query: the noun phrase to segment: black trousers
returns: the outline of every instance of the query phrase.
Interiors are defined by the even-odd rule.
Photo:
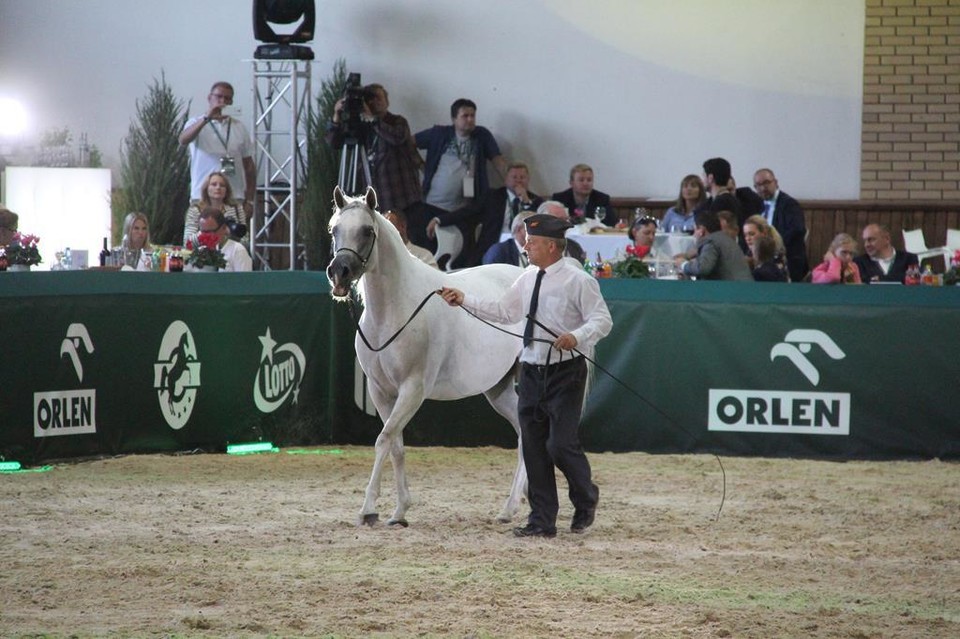
[[[579,439],[579,425],[587,374],[586,364],[582,356],[549,366],[522,365],[519,386],[519,414],[524,458],[529,482],[529,500],[531,508],[528,523],[550,530],[555,530],[559,506],[554,466],[563,473],[569,485],[569,497],[575,508],[584,510],[594,507],[598,498],[598,490],[591,480],[591,468]]]

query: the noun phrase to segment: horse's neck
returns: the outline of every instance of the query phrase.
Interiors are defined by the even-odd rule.
[[[403,312],[412,304],[418,304],[420,300],[411,299],[416,295],[411,295],[412,285],[422,281],[424,273],[417,273],[420,263],[411,259],[409,252],[399,238],[389,237],[384,233],[378,238],[377,257],[374,268],[366,272],[363,278],[363,295],[366,306],[378,308],[379,312],[386,315],[396,312]],[[430,269],[424,264],[424,268]]]

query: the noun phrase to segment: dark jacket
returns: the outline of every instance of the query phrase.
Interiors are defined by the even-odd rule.
[[[595,218],[597,206],[606,208],[605,216],[600,221],[608,226],[614,226],[619,222],[619,217],[611,205],[610,198],[608,194],[593,189],[590,194],[583,213],[585,217]],[[551,199],[559,202],[566,206],[572,219],[576,205],[572,188],[564,191],[552,194]]]
[[[915,254],[905,251],[895,250],[894,260],[888,273],[884,274],[878,263],[866,254],[859,255],[853,259],[860,271],[861,279],[864,283],[881,282],[898,282],[903,283],[906,275],[906,270],[912,265],[919,266],[918,258]]]
[[[804,214],[797,200],[780,190],[776,200],[772,224],[782,237],[786,254],[787,267],[792,282],[802,282],[809,270],[806,242],[806,230]]]

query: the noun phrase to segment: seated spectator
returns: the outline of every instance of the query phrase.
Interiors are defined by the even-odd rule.
[[[857,256],[854,261],[859,269],[862,279],[865,283],[880,282],[904,282],[908,268],[912,266],[920,267],[917,255],[909,252],[895,249],[891,243],[890,231],[886,226],[878,224],[869,224],[863,229],[862,236],[865,254]]]
[[[695,227],[694,220],[695,209],[706,200],[706,192],[703,182],[699,176],[692,174],[684,177],[681,182],[679,194],[675,205],[669,208],[664,215],[660,225],[661,230],[665,232],[693,232]]]
[[[243,208],[234,199],[231,183],[225,176],[216,172],[207,176],[203,182],[201,188],[200,200],[191,204],[186,213],[183,236],[184,247],[189,242],[195,245],[197,233],[199,232],[199,219],[201,211],[209,207],[219,210],[230,223],[243,225],[241,236],[233,239],[241,239],[246,233],[247,218]]]
[[[740,230],[739,223],[735,214],[731,211],[724,210],[717,213],[722,230],[735,240],[739,240]]]
[[[501,234],[511,232],[513,218],[522,211],[534,210],[544,201],[541,197],[529,190],[529,168],[524,162],[514,161],[508,165],[504,186],[487,191],[479,200],[457,210],[448,212],[434,211],[437,216],[429,221],[426,231],[428,238],[434,239],[436,226],[456,225],[463,235],[464,245],[461,254],[453,260],[452,267],[459,268],[480,265],[485,252],[500,240]],[[475,229],[479,225],[479,235]]]
[[[697,239],[697,256],[689,260],[682,256],[675,258],[679,272],[685,276],[708,280],[720,280],[753,281],[753,276],[744,259],[743,253],[737,242],[721,229],[717,213],[709,210],[701,210],[696,213],[696,225],[694,235]]]
[[[609,195],[593,188],[594,180],[594,171],[588,164],[578,164],[571,168],[569,179],[570,188],[564,191],[552,194],[551,199],[560,202],[570,211],[571,222],[577,224],[585,218],[594,218],[606,225],[612,227],[619,223],[619,218],[611,204]]]
[[[523,250],[526,240],[526,229],[524,221],[535,213],[531,211],[525,211],[520,213],[514,218],[511,231],[511,237],[491,246],[484,255],[482,262],[484,264],[502,263],[514,265],[525,268],[528,264],[527,257]]]
[[[769,224],[767,220],[761,215],[752,215],[744,222],[743,237],[748,253],[747,260],[752,270],[755,266],[753,246],[757,238],[762,237],[772,237],[775,247],[775,254],[773,259],[780,264],[786,265],[786,254],[784,245],[781,237],[776,228]],[[790,281],[788,271],[788,281]]]
[[[408,236],[407,227],[407,218],[403,211],[392,209],[384,214],[385,219],[389,221],[398,231],[409,253],[429,266],[435,268],[439,268],[434,256],[430,251],[411,242]]]
[[[782,282],[789,282],[789,277],[786,267],[782,259],[778,259],[777,248],[774,238],[769,235],[758,235],[754,240],[751,246],[753,266],[753,276],[755,281]]]
[[[125,217],[123,225],[123,235],[121,245],[112,250],[123,256],[124,264],[136,269],[142,266],[144,270],[148,270],[144,260],[149,258],[145,257],[145,253],[152,252],[153,248],[150,243],[149,232],[149,221],[144,213],[132,212]]]
[[[10,244],[14,235],[18,229],[18,215],[8,209],[0,202],[0,247],[4,247]]]
[[[569,222],[570,217],[567,209],[562,203],[552,200],[548,200],[539,205],[536,212],[538,214],[548,214]],[[570,239],[566,239],[565,243],[564,256],[573,259],[582,265],[586,262],[587,256],[584,250],[580,244],[574,240]]]
[[[633,241],[635,249],[635,253],[638,257],[650,259],[658,257],[655,253],[653,246],[657,230],[658,219],[648,215],[644,215],[637,218],[636,219],[628,232],[628,237]]]
[[[252,270],[252,259],[244,246],[230,238],[226,218],[221,211],[213,207],[207,207],[201,211],[199,219],[199,233],[209,233],[216,234],[219,239],[218,243],[220,251],[224,254],[226,265],[221,271],[239,272]]]
[[[845,233],[840,233],[833,239],[827,252],[824,256],[824,261],[812,270],[812,283],[817,284],[858,284],[862,282],[857,264],[853,261],[857,247],[855,240],[849,235]]]

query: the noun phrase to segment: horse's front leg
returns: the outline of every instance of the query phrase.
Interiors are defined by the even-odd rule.
[[[402,519],[411,501],[405,476],[403,458],[402,431],[423,401],[422,386],[412,383],[410,388],[403,387],[395,400],[381,390],[374,382],[369,385],[369,391],[384,425],[375,445],[375,460],[365,494],[365,498],[360,514],[360,523],[373,526],[379,518],[376,506],[380,493],[383,465],[389,452],[392,456],[397,485],[398,499],[397,509],[389,523],[407,523]]]

